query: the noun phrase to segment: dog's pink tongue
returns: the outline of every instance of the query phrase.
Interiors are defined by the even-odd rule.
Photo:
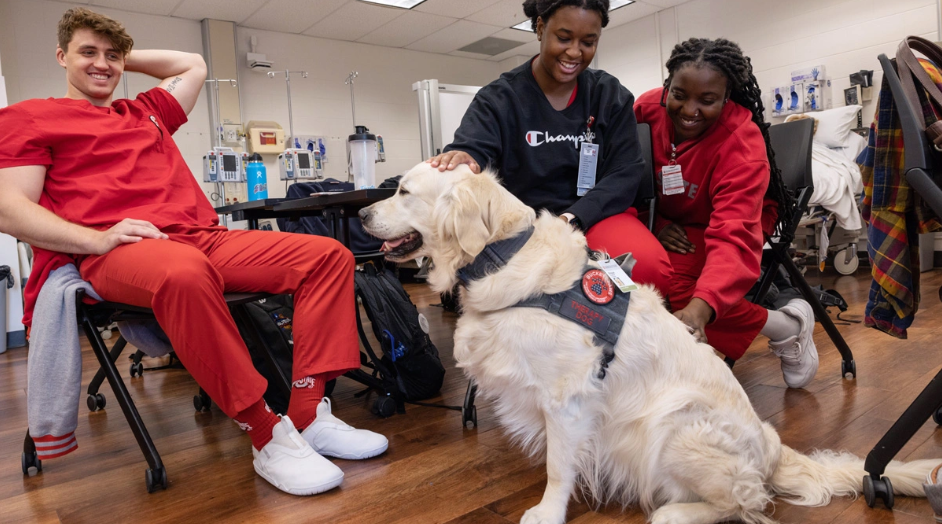
[[[408,237],[403,237],[398,239],[385,241],[382,247],[381,246],[381,251],[384,252],[389,251],[402,244]]]

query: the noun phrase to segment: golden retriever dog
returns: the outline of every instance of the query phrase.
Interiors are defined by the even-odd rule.
[[[532,237],[502,268],[468,284],[461,292],[462,313],[454,333],[454,354],[459,366],[477,382],[483,395],[491,398],[502,427],[529,455],[545,459],[548,481],[541,502],[524,513],[521,524],[563,524],[569,500],[578,485],[597,503],[638,504],[655,524],[709,524],[737,519],[750,523],[775,522],[763,512],[776,495],[796,505],[826,505],[834,495],[855,495],[862,490],[863,461],[851,454],[820,451],[808,457],[782,444],[773,427],[759,419],[740,383],[708,344],[697,343],[684,324],[666,310],[658,293],[648,285],[632,292],[625,322],[604,378],[600,378],[602,348],[595,343],[591,330],[539,308],[513,306],[532,296],[562,292],[581,280],[588,259],[584,235],[546,211],[538,216],[502,187],[492,173],[474,174],[465,166],[443,173],[423,162],[403,176],[397,194],[360,211],[365,230],[386,241],[386,258],[397,262],[428,255],[434,262],[428,278],[434,291],[449,291],[457,281],[456,272],[475,258],[489,243],[512,237],[534,225]],[[886,471],[897,494],[924,496],[921,482],[939,461],[893,462]]]

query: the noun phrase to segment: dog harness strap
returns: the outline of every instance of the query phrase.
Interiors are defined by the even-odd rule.
[[[517,303],[512,307],[530,307],[539,308],[576,323],[594,332],[594,342],[603,347],[598,378],[603,380],[608,365],[614,358],[614,348],[624,324],[630,299],[630,293],[616,293],[614,300],[607,304],[594,304],[585,298],[578,285],[565,291],[550,295],[539,295]],[[593,269],[592,266],[587,266],[586,270]]]
[[[486,245],[483,251],[468,265],[458,270],[457,275],[460,281],[466,286],[472,282],[498,270],[505,266],[509,261],[530,239],[534,231],[532,224],[528,229],[515,236]]]

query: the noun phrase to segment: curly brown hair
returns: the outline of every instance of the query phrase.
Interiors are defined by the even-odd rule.
[[[59,22],[57,30],[58,45],[63,51],[67,51],[68,44],[71,42],[74,32],[81,29],[88,29],[108,39],[117,51],[126,57],[130,53],[134,42],[121,23],[104,15],[92,11],[85,8],[78,7],[67,10]]]

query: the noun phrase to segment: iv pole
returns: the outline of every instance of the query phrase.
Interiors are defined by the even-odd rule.
[[[348,76],[345,81],[345,85],[350,85],[351,103],[353,122],[354,127],[356,127],[355,108],[354,85],[354,80],[358,75],[358,71],[352,71]]]
[[[219,82],[227,82],[233,87],[237,87],[237,80],[233,79],[222,79],[214,78],[205,80],[205,83],[212,84],[213,88],[211,97],[211,101],[215,109],[215,121],[212,122],[213,128],[213,132],[212,145],[213,149],[222,146],[223,134],[222,136],[221,110],[219,102]],[[215,185],[216,192],[214,194],[219,201],[220,205],[225,205],[225,184],[217,181]],[[223,226],[227,226],[227,217],[223,215]]]
[[[358,71],[352,71],[345,80],[344,84],[350,86],[351,106],[354,130],[356,130],[355,105],[354,86],[354,80],[358,75]],[[347,161],[348,181],[353,181],[352,158],[349,140],[347,143]]]
[[[302,78],[308,78],[309,75],[307,71],[296,71],[284,70],[287,92],[287,96],[289,119],[289,128],[290,138],[293,142],[295,138],[293,123],[292,98],[291,96],[290,75],[293,74],[300,74]],[[267,74],[269,78],[275,78],[277,73],[275,72],[268,72]]]

